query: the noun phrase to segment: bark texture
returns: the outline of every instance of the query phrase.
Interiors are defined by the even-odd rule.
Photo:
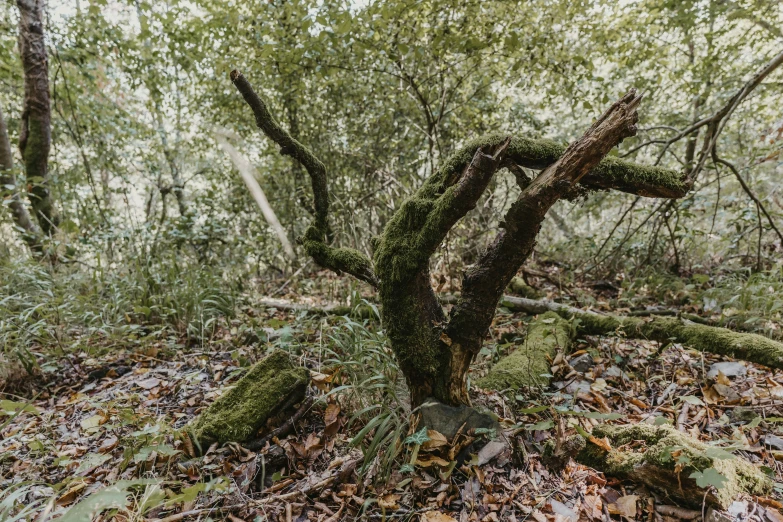
[[[16,178],[13,171],[14,164],[13,155],[4,116],[0,108],[0,193],[10,209],[14,223],[20,232],[22,238],[34,253],[40,253],[42,249],[41,240],[41,230],[32,219],[18,191]]]
[[[700,324],[681,317],[627,317],[596,313],[544,300],[539,301],[509,296],[505,296],[502,304],[510,309],[532,314],[536,314],[553,311],[564,317],[578,319],[577,330],[588,335],[622,335],[633,338],[652,340],[667,344],[672,342],[679,343],[696,350],[736,358],[774,368],[783,369],[783,343],[752,333],[736,332],[728,329]]]
[[[19,147],[24,162],[27,181],[31,186],[29,193],[34,214],[44,235],[52,235],[59,223],[59,218],[53,204],[49,186],[48,159],[51,143],[51,113],[48,80],[48,62],[44,34],[43,14],[44,0],[16,0],[20,13],[18,42],[24,71],[24,100]]]

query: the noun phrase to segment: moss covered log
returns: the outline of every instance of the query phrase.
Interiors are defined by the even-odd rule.
[[[276,351],[257,363],[232,387],[228,390],[186,428],[203,447],[216,442],[220,444],[231,441],[243,442],[252,438],[271,416],[280,412],[285,405],[292,405],[304,397],[309,381],[309,372],[304,368],[294,366],[286,352]]]
[[[534,386],[546,386],[549,382],[549,378],[542,376],[550,373],[551,361],[559,349],[567,351],[571,343],[572,337],[572,328],[570,322],[562,318],[554,312],[547,312],[530,322],[524,343],[515,350],[492,367],[489,373],[478,381],[478,386],[495,390],[516,389]]]
[[[676,171],[655,166],[647,166],[638,164],[612,156],[607,156],[590,172],[579,181],[583,187],[597,189],[612,189],[648,197],[680,198],[684,196],[690,188],[682,174]],[[567,148],[553,140],[528,138],[520,136],[513,136],[507,150],[506,156],[508,160],[520,166],[532,169],[544,169],[559,159]],[[503,134],[489,134],[469,141],[446,161],[439,169],[438,173],[457,172],[464,168],[471,160],[473,154],[478,148],[496,146],[507,137]]]
[[[696,350],[735,358],[783,370],[783,343],[756,334],[737,332],[723,328],[704,325],[679,317],[665,317],[657,316],[646,318],[617,316],[581,310],[577,308],[545,300],[539,301],[509,296],[504,296],[501,304],[511,310],[534,314],[552,310],[564,317],[578,319],[577,331],[590,335],[622,335],[632,338],[652,340],[664,343],[676,342]]]
[[[736,332],[727,329],[699,324],[682,318],[657,316],[650,318],[604,316],[590,314],[579,317],[580,321],[579,328],[582,332],[593,335],[604,335],[619,331],[628,337],[649,339],[664,343],[675,342],[700,351],[727,356],[759,364],[773,368],[783,368],[783,344],[757,334]]]
[[[633,481],[664,492],[669,496],[693,507],[700,507],[705,499],[708,504],[725,510],[740,494],[767,495],[772,491],[773,481],[751,463],[738,456],[731,456],[724,451],[701,442],[667,425],[657,426],[639,424],[628,426],[601,425],[595,428],[591,435],[597,439],[607,441],[612,450],[606,451],[602,446],[578,437],[583,440],[579,445],[571,444],[574,448],[582,448],[574,455],[577,461],[612,476]],[[722,483],[721,487],[700,487],[692,474],[712,476],[714,482]],[[552,450],[553,444],[547,449]]]
[[[531,299],[536,299],[541,297],[540,292],[531,286],[527,284],[523,278],[515,276],[511,281],[507,287],[507,292]]]

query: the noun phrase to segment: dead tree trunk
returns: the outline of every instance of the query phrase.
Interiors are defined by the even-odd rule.
[[[679,198],[690,189],[678,173],[657,167],[645,167],[605,155],[620,142],[636,133],[637,109],[640,99],[633,90],[607,110],[581,138],[565,149],[552,141],[491,134],[470,142],[450,158],[399,208],[380,237],[375,237],[373,259],[355,250],[328,245],[328,191],[326,169],[313,153],[281,127],[241,73],[232,71],[231,80],[253,110],[258,127],[281,148],[281,153],[301,162],[311,177],[314,196],[314,221],[300,242],[318,264],[339,272],[346,272],[378,288],[385,329],[410,389],[412,405],[420,405],[428,396],[450,405],[469,404],[467,376],[470,365],[483,343],[502,293],[531,252],[546,213],[558,199],[572,197],[591,189],[613,189],[649,197]],[[526,185],[505,216],[494,242],[464,276],[462,295],[447,318],[430,284],[429,261],[451,228],[475,206],[495,173],[503,167],[543,169],[539,176]]]
[[[51,235],[59,224],[59,218],[53,205],[49,186],[48,163],[51,141],[51,113],[48,80],[48,65],[43,26],[43,0],[17,0],[20,16],[18,41],[24,72],[24,86],[25,90],[19,146],[24,163],[27,181],[31,186],[29,193],[32,207],[36,218],[44,235]]]
[[[42,248],[41,241],[41,230],[32,219],[16,187],[16,178],[13,172],[13,155],[8,134],[7,128],[2,110],[0,110],[0,192],[3,198],[9,200],[8,206],[11,211],[14,223],[19,230],[22,238],[34,253],[40,253]]]

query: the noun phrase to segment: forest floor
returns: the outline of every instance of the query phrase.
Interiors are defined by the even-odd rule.
[[[409,429],[404,385],[376,321],[320,316],[246,307],[242,315],[225,324],[209,342],[189,347],[163,339],[139,348],[98,347],[62,354],[55,371],[31,379],[7,371],[0,420],[0,520],[14,520],[13,513],[37,520],[60,516],[65,521],[111,520],[335,521],[339,520],[506,521],[690,520],[782,522],[780,489],[770,498],[740,498],[725,512],[680,508],[660,493],[619,480],[572,462],[555,474],[540,462],[543,442],[572,432],[576,424],[663,422],[760,465],[780,483],[783,477],[783,372],[669,345],[615,338],[579,338],[574,354],[558,354],[552,365],[553,384],[549,389],[519,390],[504,394],[474,389],[473,403],[497,414],[503,433],[465,434],[450,441],[430,431],[426,436]],[[199,448],[180,430],[252,364],[274,349],[287,350],[312,373],[314,402],[289,433],[257,453],[236,444]],[[481,376],[498,356],[512,349],[523,336],[528,317],[500,312],[473,375]],[[608,306],[605,297],[595,293],[595,307]],[[269,430],[285,419],[275,419]],[[254,331],[241,327],[252,322]]]

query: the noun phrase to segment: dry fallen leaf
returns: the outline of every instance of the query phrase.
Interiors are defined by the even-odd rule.
[[[420,522],[458,522],[454,518],[446,514],[436,511],[430,511],[421,514]]]
[[[430,467],[434,465],[445,467],[449,466],[449,462],[441,458],[430,454],[425,455],[421,455],[416,461],[416,466],[426,467]]]
[[[337,432],[339,428],[339,415],[341,410],[339,404],[332,403],[327,406],[324,415],[324,420],[325,426],[324,431],[324,435],[328,437],[333,437]]]
[[[106,453],[110,451],[116,447],[118,443],[117,437],[113,435],[103,441],[99,448],[99,453]]]
[[[615,502],[608,505],[607,508],[610,514],[616,514],[631,519],[635,519],[637,512],[637,502],[640,496],[636,495],[629,495],[618,498]]]
[[[146,390],[150,390],[161,384],[161,380],[155,377],[149,377],[149,378],[138,381],[136,384],[140,387]]]
[[[381,508],[395,510],[399,508],[397,502],[402,496],[395,494],[387,494],[378,499],[378,504]]]
[[[321,391],[328,391],[334,378],[334,374],[329,375],[311,370],[310,373],[312,383]]]
[[[595,437],[591,435],[588,440],[592,443],[600,447],[604,450],[608,452],[612,450],[612,448],[608,438],[604,437],[600,439]]]
[[[101,415],[94,415],[84,419],[80,422],[80,427],[86,431],[93,431],[107,420]]]
[[[438,448],[448,445],[448,440],[444,435],[437,431],[427,429],[427,436],[430,438],[421,445],[421,451],[431,451]]]

